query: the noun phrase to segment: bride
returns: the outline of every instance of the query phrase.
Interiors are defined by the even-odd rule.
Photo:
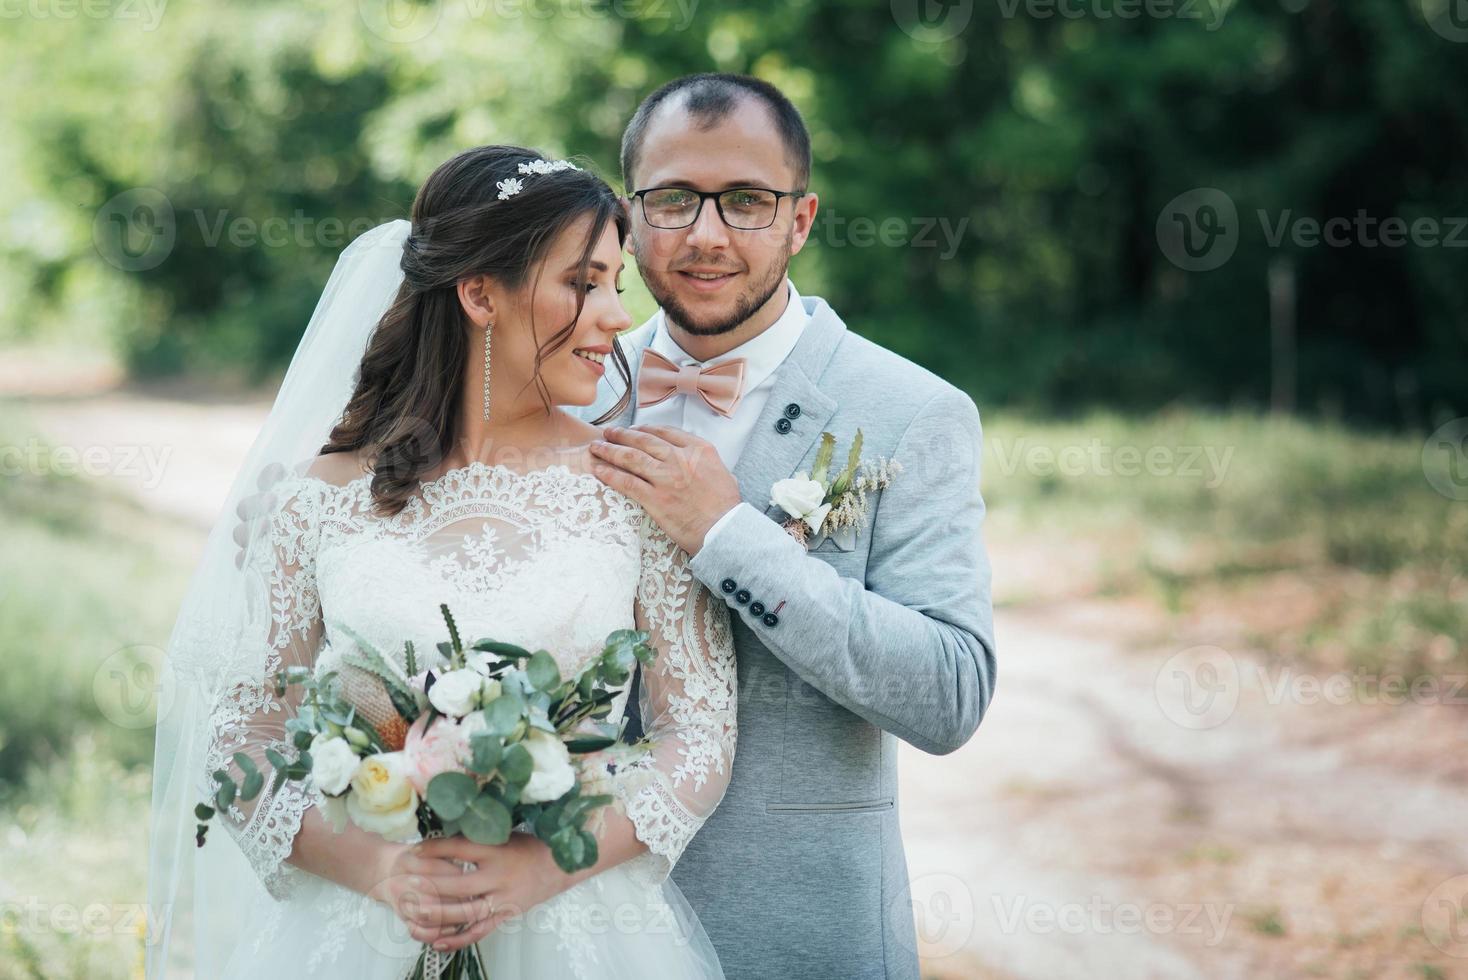
[[[667,874],[729,783],[736,737],[734,656],[727,609],[691,576],[687,558],[635,503],[594,477],[588,446],[600,432],[555,406],[591,404],[608,365],[630,377],[615,335],[631,323],[617,296],[627,218],[611,188],[587,171],[512,145],[467,150],[439,167],[420,190],[411,217],[369,231],[343,252],[292,362],[278,397],[213,529],[170,640],[166,684],[173,701],[160,713],[154,781],[150,882],[148,976],[397,979],[409,974],[424,943],[446,955],[475,943],[491,978],[721,977],[714,950]],[[581,759],[583,777],[603,784],[617,802],[599,812],[597,865],[571,876],[559,870],[543,842],[519,831],[499,847],[456,838],[394,843],[349,823],[336,834],[308,790],[290,781],[272,793],[267,748],[295,757],[283,727],[297,705],[276,693],[271,675],[288,666],[331,667],[349,629],[401,658],[405,638],[423,652],[447,638],[439,603],[453,610],[462,634],[548,649],[567,676],[597,654],[613,629],[647,629],[657,659],[643,672],[639,705],[652,750],[639,755],[612,749]],[[196,848],[194,806],[210,796],[220,767],[240,779],[235,753],[247,753],[268,777],[261,795],[218,815],[224,829]],[[263,494],[271,503],[268,519],[236,528],[235,511]],[[626,711],[627,688],[614,701],[613,722]]]

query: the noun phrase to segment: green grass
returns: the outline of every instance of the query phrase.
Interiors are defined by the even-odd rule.
[[[157,535],[176,534],[122,498],[80,478],[59,476],[42,467],[0,475],[0,664],[0,879],[4,886],[4,914],[0,918],[0,978],[104,978],[141,976],[146,840],[153,731],[148,700],[119,686],[149,675],[140,672],[164,647],[189,570],[160,555]],[[6,406],[0,441],[29,438],[13,406]]]
[[[984,488],[994,516],[1012,537],[1043,529],[1054,539],[1095,546],[1103,593],[1152,593],[1172,612],[1182,612],[1203,590],[1268,588],[1282,574],[1299,575],[1323,597],[1334,594],[1333,583],[1356,582],[1326,606],[1301,642],[1312,649],[1342,649],[1348,664],[1415,675],[1468,668],[1468,503],[1436,492],[1424,472],[1422,436],[1370,436],[1327,424],[1240,414],[1180,411],[1139,419],[1101,413],[1065,423],[987,413]],[[1121,448],[1134,450],[1137,473],[1122,472]],[[1276,652],[1307,656],[1298,643]],[[1254,637],[1269,647],[1272,637]]]

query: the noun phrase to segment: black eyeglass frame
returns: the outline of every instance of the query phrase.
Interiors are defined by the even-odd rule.
[[[661,185],[642,189],[632,192],[631,198],[641,201],[644,221],[651,227],[661,230],[679,230],[696,225],[706,201],[712,197],[721,221],[732,230],[747,231],[762,230],[771,227],[778,218],[780,201],[786,197],[797,199],[807,195],[809,191],[782,191],[771,188],[755,186],[734,187],[715,192],[703,191],[680,185]],[[740,191],[760,191],[775,195],[775,206],[770,222],[765,225],[751,228],[738,226],[730,223],[719,200],[722,195]],[[697,195],[700,199],[692,217],[686,224],[672,227],[654,224],[648,216],[644,196],[649,193],[661,190],[678,190]]]

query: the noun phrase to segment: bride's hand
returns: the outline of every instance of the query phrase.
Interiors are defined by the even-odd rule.
[[[388,905],[408,927],[410,934],[417,941],[431,943],[443,934],[454,935],[457,928],[488,918],[493,910],[490,899],[483,896],[457,897],[443,894],[437,882],[444,879],[458,882],[466,876],[464,870],[448,858],[422,854],[411,844],[393,844],[385,851],[372,880],[376,883],[367,893],[368,897]]]
[[[422,879],[420,900],[404,917],[414,939],[450,952],[480,941],[507,919],[522,914],[566,889],[583,875],[569,876],[555,864],[548,846],[530,834],[514,833],[504,845],[480,845],[461,837],[433,838],[413,846],[418,864],[405,860],[405,867],[416,868],[409,875]],[[454,861],[476,864],[476,870],[462,870]]]

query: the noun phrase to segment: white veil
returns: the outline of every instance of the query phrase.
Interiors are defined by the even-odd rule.
[[[263,492],[288,473],[304,468],[324,444],[351,396],[367,341],[400,288],[402,248],[412,226],[401,219],[374,228],[356,239],[341,255],[297,349],[265,425],[250,450],[209,535],[201,561],[191,581],[167,647],[162,690],[173,689],[172,699],[160,698],[153,777],[150,832],[146,977],[214,977],[245,937],[240,934],[247,907],[266,898],[265,888],[224,824],[223,815],[213,820],[206,847],[196,848],[194,808],[216,788],[207,771],[210,714],[218,694],[234,682],[263,683],[271,615],[269,592],[250,556],[270,547],[262,522],[242,523],[237,513],[240,503]]]

